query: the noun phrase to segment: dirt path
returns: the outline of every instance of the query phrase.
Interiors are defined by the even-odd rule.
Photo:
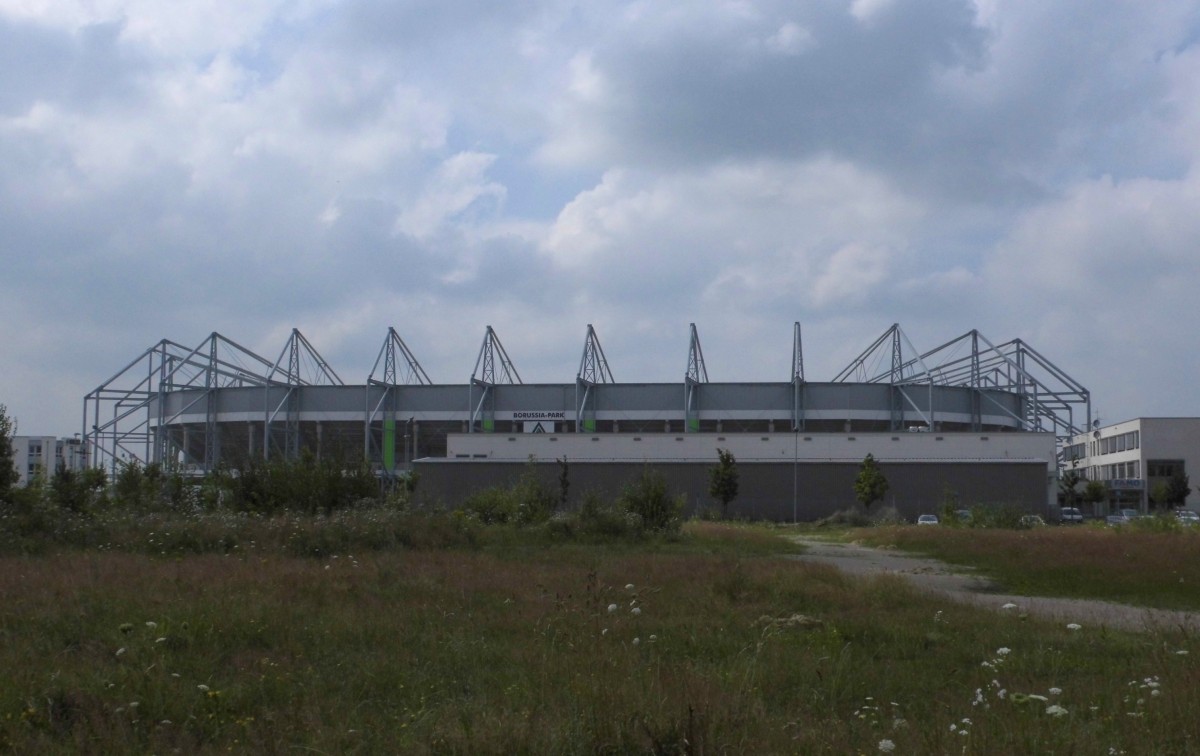
[[[1024,596],[1000,593],[987,579],[972,574],[970,568],[948,565],[938,560],[854,544],[842,544],[796,535],[795,540],[806,548],[806,552],[795,557],[803,561],[831,565],[847,573],[866,576],[888,574],[901,576],[920,589],[945,596],[954,600],[1000,611],[1022,612],[1067,623],[1140,631],[1158,629],[1184,629],[1194,632],[1200,629],[1200,612],[1185,612],[1146,608],[1095,600]],[[1005,610],[1007,603],[1016,605]]]

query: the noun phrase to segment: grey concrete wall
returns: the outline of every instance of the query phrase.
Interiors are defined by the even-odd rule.
[[[894,505],[906,519],[939,511],[947,487],[957,493],[964,507],[976,504],[1010,504],[1044,516],[1047,512],[1047,471],[1045,463],[883,463],[880,468],[892,487],[882,505]],[[738,463],[741,489],[729,512],[734,517],[790,522],[793,517],[793,473],[795,477],[795,514],[800,521],[811,521],[857,505],[852,487],[859,470],[858,463]],[[413,466],[419,474],[418,494],[423,501],[454,507],[473,492],[489,486],[509,484],[528,469],[527,465],[479,460],[418,460]],[[608,499],[615,497],[625,484],[640,475],[647,465],[636,463],[570,462],[569,467],[569,507],[578,506],[585,492],[593,491]],[[686,495],[688,515],[719,506],[707,494],[710,464],[686,463],[656,463],[650,467],[663,475],[673,493]],[[545,484],[557,490],[559,466],[553,461],[532,465]]]

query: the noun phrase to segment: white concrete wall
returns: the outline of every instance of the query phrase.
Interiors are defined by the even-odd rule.
[[[566,457],[573,460],[674,461],[716,460],[718,448],[730,450],[739,461],[860,461],[869,453],[881,461],[909,461],[1040,460],[1051,466],[1055,458],[1055,437],[1047,433],[896,433],[808,434],[803,433],[721,434],[701,433],[677,434],[449,434],[447,457],[489,458],[496,461],[523,461],[532,456],[541,459]]]

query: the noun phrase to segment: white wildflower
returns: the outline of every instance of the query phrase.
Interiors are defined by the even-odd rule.
[[[199,684],[198,686],[197,684],[197,689],[202,692],[207,692],[211,689],[205,684]]]
[[[116,651],[115,655],[119,657],[120,656],[122,655],[126,652],[126,648],[122,647]]]
[[[1081,625],[1075,623],[1070,623],[1066,626],[1068,630],[1077,631],[1081,629]]]
[[[636,637],[632,640],[632,645],[636,646],[640,644],[640,638]]]
[[[1188,655],[1188,651],[1186,650],[1179,650],[1174,653],[1177,655],[1184,656]]]
[[[631,591],[635,588],[634,584],[630,583],[631,584],[626,584],[625,588],[627,591]]]
[[[1052,704],[1045,709],[1045,714],[1055,717],[1061,717],[1067,714],[1068,712],[1065,708],[1057,704]]]
[[[639,607],[635,607],[631,609],[631,613],[635,616],[637,616],[641,614],[641,610]]]
[[[608,605],[607,610],[609,613],[613,613],[617,611],[617,604],[613,603]]]
[[[1010,653],[1012,650],[1007,647],[1002,647],[997,649],[996,653],[1001,656],[1004,656]]]
[[[895,743],[889,739],[884,739],[879,742],[878,747],[879,751],[883,753],[892,753],[895,749]]]
[[[157,628],[157,623],[152,621],[148,621],[144,624],[147,628],[152,630]]]
[[[1062,691],[1061,688],[1056,687],[1052,687],[1048,691],[1050,695],[1055,696],[1061,695]]]

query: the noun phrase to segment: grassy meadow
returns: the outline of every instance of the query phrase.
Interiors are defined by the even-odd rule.
[[[0,749],[21,753],[650,753],[968,753],[1184,754],[1200,750],[1200,642],[1177,634],[1141,635],[1063,626],[952,604],[914,592],[896,577],[860,580],[788,558],[787,529],[692,522],[674,536],[582,538],[551,526],[480,525],[457,516],[350,510],[332,515],[261,517],[222,515],[116,517],[63,525],[45,549],[0,527]],[[1051,571],[1089,556],[1109,560],[1108,533],[1049,529],[1020,535],[1042,544],[1040,571]],[[1179,534],[1147,544],[1115,540],[1136,556],[1120,563],[1151,585],[1169,580],[1157,561],[1140,562],[1142,550],[1186,558],[1195,541]],[[913,528],[879,528],[878,538],[924,550],[968,548],[957,538],[991,533]]]

